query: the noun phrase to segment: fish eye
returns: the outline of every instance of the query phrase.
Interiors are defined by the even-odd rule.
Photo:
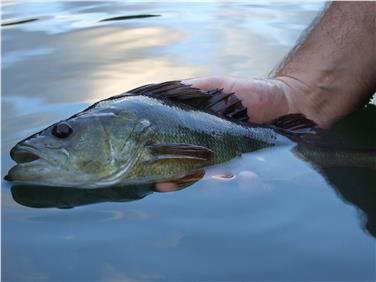
[[[52,129],[52,133],[55,137],[60,138],[65,138],[72,134],[72,128],[68,123],[64,122],[59,122],[57,125],[56,123]]]

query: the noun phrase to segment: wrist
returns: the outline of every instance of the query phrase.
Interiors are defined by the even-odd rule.
[[[322,91],[326,92],[320,87],[316,87],[309,85],[301,80],[292,76],[284,75],[276,76],[275,80],[279,81],[283,94],[287,102],[289,114],[298,113],[302,114],[309,119],[317,123],[320,127],[325,127],[329,126],[332,122],[332,118],[325,109],[327,103],[322,99],[328,96]]]
[[[244,87],[237,87],[236,96],[241,100],[243,105],[248,109],[247,112],[250,122],[259,123],[265,123],[273,120],[288,113],[288,105],[284,91],[281,85],[282,83],[275,79],[252,79],[238,84]]]

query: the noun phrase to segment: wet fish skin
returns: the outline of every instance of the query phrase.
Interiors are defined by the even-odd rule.
[[[93,188],[162,182],[171,182],[187,186],[187,179],[198,180],[203,168],[229,160],[244,153],[276,146],[294,146],[292,152],[299,158],[318,165],[366,167],[376,169],[374,152],[353,152],[332,147],[319,146],[317,142],[311,143],[315,136],[314,123],[297,114],[285,116],[268,125],[260,125],[236,122],[247,118],[244,108],[232,94],[223,93],[219,90],[204,92],[176,82],[167,82],[162,84],[142,86],[131,91],[96,103],[85,110],[61,122],[56,123],[18,143],[11,151],[11,156],[18,164],[9,171],[6,179],[27,184],[66,187]]]
[[[19,163],[8,172],[7,180],[36,184],[91,188],[138,183],[165,181],[179,178],[204,167],[231,159],[243,153],[268,147],[285,144],[292,144],[289,139],[281,135],[275,130],[264,126],[252,127],[230,121],[224,118],[194,108],[186,104],[143,95],[124,95],[97,103],[88,109],[64,121],[72,127],[72,135],[66,138],[56,138],[52,133],[55,124],[17,144],[11,151],[11,156]],[[173,155],[169,154],[153,155],[151,148],[164,143],[181,151],[181,144],[205,148],[210,154],[210,158],[202,159],[188,151]],[[21,150],[31,151],[40,158],[29,163],[16,156]]]
[[[51,185],[65,182],[64,186],[85,184],[92,181],[95,174],[98,179],[111,173],[116,169],[110,161],[111,150],[106,141],[107,137],[105,132],[98,117],[93,118],[83,115],[83,116],[74,118],[67,120],[73,129],[72,135],[65,139],[59,139],[52,135],[53,125],[48,127],[44,130],[18,143],[11,151],[11,156],[18,164],[9,171],[7,178],[11,180],[17,180],[22,182]],[[40,158],[31,162],[23,162],[17,154],[23,150],[34,153]],[[100,120],[110,119],[112,116],[102,116]],[[116,123],[116,119],[111,120]]]
[[[283,136],[279,135],[274,130],[269,128],[255,127],[252,128],[241,124],[234,123],[207,113],[187,108],[181,107],[167,101],[162,102],[159,100],[143,96],[127,97],[125,107],[128,107],[127,111],[132,111],[137,116],[141,116],[152,123],[152,136],[146,146],[141,150],[140,159],[134,166],[127,178],[137,181],[141,181],[151,175],[154,175],[153,180],[161,180],[185,175],[190,171],[201,168],[205,166],[223,162],[243,153],[268,147],[284,144],[292,144],[289,140]],[[213,152],[212,157],[208,160],[202,160],[183,158],[167,158],[156,162],[150,154],[149,145],[160,144],[194,144],[208,148]]]

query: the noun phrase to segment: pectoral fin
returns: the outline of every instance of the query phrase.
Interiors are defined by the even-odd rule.
[[[153,156],[153,160],[176,159],[190,159],[194,160],[207,161],[211,159],[213,152],[209,149],[205,147],[196,145],[189,144],[169,143],[159,143],[161,144],[150,145],[148,146],[151,154]]]

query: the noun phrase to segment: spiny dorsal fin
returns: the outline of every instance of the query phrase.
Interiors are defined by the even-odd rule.
[[[194,88],[189,85],[183,84],[179,81],[169,81],[158,84],[150,84],[139,87],[129,91],[122,95],[141,95],[153,97],[155,98],[166,99],[184,104],[192,107],[198,110],[202,110],[210,112],[232,120],[241,121],[248,121],[247,109],[242,105],[241,101],[232,93],[224,93],[222,89],[214,89],[207,91],[203,91],[197,88]]]

